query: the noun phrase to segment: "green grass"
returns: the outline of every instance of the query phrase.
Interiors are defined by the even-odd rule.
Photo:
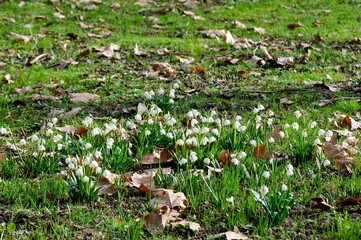
[[[335,112],[348,115],[359,121],[360,105],[360,75],[359,60],[361,56],[360,46],[349,41],[360,36],[360,24],[357,20],[360,6],[356,1],[230,1],[222,0],[200,1],[196,9],[188,9],[179,1],[160,1],[156,4],[142,7],[134,5],[134,1],[118,1],[120,8],[111,8],[112,1],[103,0],[96,10],[86,10],[70,1],[59,2],[27,0],[24,7],[18,7],[19,1],[11,0],[0,3],[0,61],[7,65],[0,67],[0,80],[10,73],[12,84],[0,84],[0,124],[11,133],[7,136],[0,136],[0,159],[3,154],[6,159],[0,165],[0,233],[5,239],[52,238],[141,239],[173,239],[182,238],[203,239],[236,227],[252,238],[289,239],[309,238],[326,239],[360,239],[359,207],[339,207],[322,212],[312,208],[311,198],[323,197],[332,207],[337,200],[360,197],[359,173],[361,169],[359,153],[353,154],[355,161],[348,176],[334,166],[316,168],[314,163],[313,144],[318,128],[332,129],[328,119],[336,119]],[[256,115],[251,111],[261,103],[276,114],[271,127],[264,123],[264,129],[257,131],[252,127],[242,134],[222,126],[219,142],[194,149],[199,159],[195,164],[190,163],[190,150],[184,147],[173,152],[173,174],[155,176],[155,184],[183,192],[190,204],[181,213],[181,217],[201,224],[202,230],[196,232],[181,228],[172,229],[169,225],[162,233],[149,233],[143,226],[144,216],[157,208],[149,204],[149,197],[118,182],[113,196],[101,196],[94,202],[78,197],[69,186],[69,177],[64,180],[54,175],[66,169],[65,158],[77,155],[84,156],[97,150],[102,152],[102,168],[121,174],[133,170],[144,170],[149,168],[138,163],[144,153],[152,153],[154,146],[173,146],[178,138],[186,141],[185,132],[189,118],[185,116],[190,109],[198,109],[203,116],[210,117],[210,110],[217,110],[219,118],[234,121],[235,115],[242,115],[242,125],[252,126]],[[175,136],[170,140],[159,134],[160,128],[148,123],[139,126],[139,132],[129,131],[132,140],[121,141],[114,137],[118,152],[105,148],[108,136],[103,135],[92,137],[91,128],[83,140],[92,144],[92,149],[84,150],[84,143],[73,140],[67,147],[63,139],[64,148],[60,150],[45,133],[49,113],[58,110],[66,112],[75,107],[82,107],[81,111],[70,119],[59,118],[58,126],[70,125],[83,126],[81,120],[90,115],[101,130],[113,118],[121,122],[124,129],[126,120],[134,120],[135,111],[131,109],[141,102],[152,103],[144,98],[143,92],[163,88],[167,93],[174,83],[179,83],[174,106],[168,103],[168,98],[156,101],[164,110],[163,117],[168,111],[178,120],[174,127],[163,124],[164,129]],[[202,159],[209,158],[212,166],[219,168],[218,153],[227,148],[232,154],[247,153],[238,166],[225,167],[220,175],[207,178],[208,168]],[[227,44],[224,38],[212,39],[205,36],[199,30],[224,29],[230,31],[234,38],[247,38],[257,43],[247,49],[237,49]],[[253,55],[264,57],[259,45],[266,45],[273,58],[294,56],[294,64],[285,67],[253,66],[250,60]],[[296,109],[302,112],[299,131],[288,130],[285,140],[268,143],[269,134],[274,127],[297,121],[293,113]],[[273,153],[281,153],[281,162],[271,165],[268,160],[256,158],[249,143],[253,139]],[[102,58],[95,51],[80,58],[81,53],[94,47],[108,46],[111,42],[120,46],[119,59]],[[286,184],[295,201],[289,211],[276,204],[282,183]],[[146,76],[154,62],[169,62],[176,75]],[[69,93],[97,93],[101,100],[87,103],[70,102]],[[58,83],[57,90],[65,90],[64,97],[55,93],[48,87],[36,88],[20,96],[14,90],[38,84]],[[39,144],[28,139],[34,134],[44,137],[47,155],[35,156]],[[262,186],[268,186],[270,191],[262,201],[256,201],[251,190],[259,192]],[[33,37],[27,44],[7,37],[10,32]],[[73,58],[79,64],[58,70],[52,65]],[[305,43],[313,46],[308,62],[300,61],[300,56],[308,52],[301,46]],[[31,100],[31,94],[57,96],[60,100]],[[53,58],[30,65],[30,61],[42,53],[48,54]],[[185,68],[176,57],[194,57],[194,62]],[[183,11],[190,11],[206,19],[202,21],[182,16]],[[286,166],[290,162],[295,168],[293,177],[286,177]],[[219,57],[238,58],[238,63],[230,64],[220,61]],[[57,6],[67,18],[60,19],[53,16]],[[144,56],[134,55],[134,44],[146,52]],[[111,34],[103,38],[89,37],[88,33],[99,34],[103,32]],[[290,30],[286,25],[299,21],[303,26]],[[149,17],[158,17],[161,29],[153,27],[154,23]],[[258,34],[250,28],[265,27],[266,34]],[[7,149],[6,143],[14,144],[25,151]],[[236,20],[245,24],[247,28],[238,28],[231,23]],[[202,123],[198,118],[200,127],[217,128],[215,124]],[[202,75],[192,69],[197,65],[203,67],[205,71]],[[290,105],[280,104],[282,97],[294,102]],[[286,214],[286,218],[272,216],[272,211]],[[163,55],[156,53],[161,48],[167,48],[170,52]],[[308,127],[311,121],[319,123],[314,131]],[[194,176],[195,169],[203,169],[204,175]],[[183,157],[189,158],[187,165],[178,165]],[[21,138],[27,139],[26,147],[17,144]],[[318,106],[323,100],[333,100],[327,106]],[[133,155],[129,155],[127,141],[131,141]],[[272,175],[267,180],[261,175],[268,170]],[[322,82],[328,85],[306,85],[313,81]],[[303,128],[307,130],[308,136],[306,140],[301,137]],[[91,25],[90,29],[81,28],[80,22]],[[196,134],[199,142],[208,134]],[[232,195],[234,199],[233,205],[225,200]],[[338,87],[340,91],[332,92],[328,86]],[[146,129],[152,131],[150,138],[145,135]],[[359,129],[352,134],[359,140]],[[16,23],[9,22],[4,18],[14,18]],[[324,41],[313,41],[319,35]],[[256,71],[260,76],[247,75]],[[268,118],[265,111],[261,116]],[[99,176],[93,173],[94,180]]]

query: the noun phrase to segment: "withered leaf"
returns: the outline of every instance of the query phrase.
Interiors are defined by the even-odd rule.
[[[220,162],[222,167],[226,166],[227,165],[229,166],[231,162],[231,159],[229,150],[222,150],[219,155],[219,160]]]
[[[55,17],[61,19],[65,19],[66,17],[66,16],[59,12],[56,12],[52,15]]]
[[[36,57],[32,60],[31,59],[30,64],[33,64],[39,61],[48,60],[52,58],[51,55],[44,53],[45,54],[41,54]]]
[[[226,30],[222,30],[224,29],[220,30],[201,30],[200,32],[204,34],[208,37],[211,38],[222,37],[226,37]]]
[[[313,206],[311,207],[314,209],[321,209],[322,211],[326,211],[332,209],[332,206],[327,203],[323,198],[319,197],[315,197],[311,199],[317,203]]]
[[[335,204],[337,206],[352,206],[361,204],[361,197],[357,198],[350,198],[340,201],[336,201]]]
[[[141,159],[140,162],[140,163],[145,165],[152,164],[164,163],[168,163],[172,161],[172,157],[171,152],[173,149],[171,148],[167,149],[161,148],[157,148],[156,147],[155,152],[159,152],[157,153],[160,154],[160,158],[157,158],[154,153],[147,154],[143,154]]]
[[[167,206],[164,206],[160,208],[161,209],[155,211],[149,215],[147,215],[144,219],[145,228],[152,232],[157,232],[162,231],[165,229],[167,221],[168,221],[171,209]]]
[[[167,206],[170,208],[180,207],[181,208],[185,208],[188,203],[188,202],[184,194],[185,193],[174,191],[176,190],[168,189],[153,189],[152,192],[154,198],[152,198],[150,202],[152,205],[159,204],[159,206]]]
[[[248,236],[242,233],[238,233],[233,231],[226,231],[228,232],[221,233],[214,236],[214,237],[218,239],[220,238],[223,239],[221,238],[228,240],[247,240],[248,238]]]
[[[293,101],[292,101],[287,98],[281,98],[280,101],[280,103],[285,105],[289,105],[293,104]]]
[[[266,146],[264,145],[262,146],[258,146],[254,147],[253,154],[254,157],[264,159],[268,159],[272,156],[271,155],[270,153],[266,151]]]
[[[298,21],[294,21],[296,22],[287,25],[287,28],[293,30],[298,27],[302,27],[302,24]]]
[[[78,131],[78,135],[82,135],[81,134],[79,130],[80,129],[76,127],[71,125],[66,125],[62,127],[56,127],[56,129],[62,132],[67,132],[73,134],[77,133],[75,132]]]
[[[146,52],[142,50],[140,50],[138,44],[136,43],[134,47],[134,54],[138,56],[145,56],[146,54]]]
[[[253,30],[253,31],[258,33],[262,35],[266,33],[265,28],[261,26],[262,27],[254,27],[250,29]]]
[[[231,23],[236,26],[238,28],[246,28],[246,25],[236,20]]]
[[[21,41],[25,43],[29,42],[32,38],[32,36],[25,36],[12,32],[10,32],[7,36],[10,38],[16,39]]]
[[[179,219],[179,221],[176,221],[171,223],[172,229],[173,229],[178,226],[181,226],[186,227],[195,232],[195,231],[199,231],[201,228],[200,224],[195,222],[187,221],[188,220]]]
[[[198,74],[204,74],[205,73],[205,69],[202,67],[198,65],[197,64],[194,68],[195,72]]]
[[[98,95],[84,92],[84,93],[69,93],[70,101],[75,102],[80,102],[87,103],[93,100],[95,100],[99,99],[99,97]]]

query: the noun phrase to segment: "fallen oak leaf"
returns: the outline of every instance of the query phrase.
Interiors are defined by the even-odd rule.
[[[100,97],[98,95],[84,92],[85,93],[70,93],[69,95],[71,103],[72,102],[80,102],[87,103],[93,100],[98,100]]]
[[[311,199],[316,202],[316,205],[312,206],[312,209],[321,209],[322,211],[326,211],[332,209],[332,206],[327,203],[323,198],[319,197],[315,197]]]
[[[151,194],[155,197],[151,199],[150,203],[153,205],[157,204],[160,206],[167,206],[171,208],[178,207],[182,208],[186,208],[186,205],[188,205],[188,201],[185,196],[184,193],[175,191],[176,190],[168,189],[153,189]]]
[[[148,215],[144,218],[144,222],[146,229],[147,229],[152,232],[157,232],[162,231],[165,229],[167,221],[168,221],[171,209],[167,206],[164,206],[159,209]]]
[[[169,149],[161,148],[156,148],[154,152],[154,153],[147,154],[143,154],[141,159],[140,162],[141,164],[146,165],[152,164],[167,163],[172,162],[172,156],[171,152],[174,151],[174,148],[167,148]],[[159,155],[159,157],[157,156],[155,155]]]

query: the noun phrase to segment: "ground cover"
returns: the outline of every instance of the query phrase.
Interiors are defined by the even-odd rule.
[[[2,80],[0,96],[0,215],[2,238],[159,239],[196,239],[217,238],[236,239],[259,238],[282,239],[318,238],[360,239],[360,131],[360,28],[359,3],[351,1],[266,1],[100,1],[6,1],[0,1],[0,76]]]

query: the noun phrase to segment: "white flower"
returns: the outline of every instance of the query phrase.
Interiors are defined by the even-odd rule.
[[[258,108],[254,108],[252,112],[255,114],[256,114],[260,111],[259,110]]]
[[[82,179],[83,182],[85,183],[89,182],[89,177],[88,176],[84,176]]]
[[[209,143],[212,143],[217,141],[217,139],[213,136],[212,135],[209,139]]]
[[[88,116],[88,117],[85,118],[82,122],[82,124],[86,127],[90,126],[93,122],[93,119],[92,118]]]
[[[214,134],[214,135],[219,136],[219,130],[215,128],[210,131]]]
[[[144,97],[147,99],[152,99],[152,96],[149,92],[145,91],[144,93]]]
[[[65,160],[65,163],[68,164],[72,162],[71,158],[69,157],[68,156]]]
[[[192,137],[191,139],[193,147],[194,146],[198,146],[198,141],[196,137]]]
[[[326,133],[323,129],[319,129],[318,132],[318,136],[321,136],[325,134]]]
[[[193,131],[191,129],[187,129],[185,133],[186,136],[189,136],[193,134]]]
[[[261,175],[265,178],[268,179],[270,177],[270,173],[267,171],[266,171]]]
[[[198,171],[194,171],[193,174],[193,176],[197,177],[198,175]]]
[[[314,140],[314,145],[322,145],[322,141],[321,143],[320,138],[319,140],[318,138]]]
[[[192,128],[193,133],[199,133],[199,128],[195,127]]]
[[[261,111],[265,109],[265,107],[261,104],[258,105],[258,110]]]
[[[163,95],[164,94],[164,90],[161,88],[160,87],[157,91],[158,95]]]
[[[60,134],[58,134],[53,137],[53,142],[56,143],[62,139],[64,137]]]
[[[83,164],[86,165],[90,164],[91,160],[91,157],[87,156],[86,156],[83,161]]]
[[[31,140],[34,141],[38,141],[39,139],[39,138],[35,133],[33,136],[32,134]]]
[[[308,135],[306,131],[304,130],[303,129],[302,135],[305,139]]]
[[[46,136],[52,135],[53,134],[53,130],[51,129],[47,129],[46,134]]]
[[[232,204],[234,203],[234,197],[232,196],[228,198],[226,198],[226,201]]]
[[[186,141],[186,145],[192,145],[192,139],[187,139]]]
[[[54,125],[57,124],[58,120],[57,118],[52,118],[51,120]]]
[[[180,165],[183,165],[187,163],[187,159],[186,158],[182,158],[179,162]]]
[[[268,118],[267,123],[267,125],[270,125],[268,126],[272,125],[273,119],[272,118]]]
[[[101,151],[97,151],[97,149],[94,154],[95,157],[98,158],[102,158],[101,153]]]
[[[111,174],[109,170],[104,170],[103,173],[103,177],[108,178],[109,178]]]
[[[92,147],[93,146],[89,143],[85,143],[84,147],[85,145],[85,149],[88,149]]]
[[[173,139],[174,136],[173,136],[172,132],[168,132],[166,135],[166,137],[171,138],[169,139]]]
[[[287,170],[289,170],[293,171],[294,169],[294,168],[292,164],[288,164],[286,167]]]
[[[202,161],[207,165],[211,164],[210,163],[210,159],[208,158],[206,158]]]
[[[255,146],[257,146],[257,141],[255,140],[250,140],[250,145]]]
[[[260,192],[262,196],[265,196],[269,191],[268,187],[264,186],[263,185],[260,189]]]
[[[294,122],[292,125],[292,127],[294,130],[298,130],[299,126],[298,123]]]
[[[69,163],[68,166],[69,169],[74,169],[75,167],[76,166],[72,163]]]
[[[268,111],[268,116],[272,117],[273,115],[274,117],[274,112],[271,110]]]
[[[329,130],[326,132],[326,137],[324,138],[329,139],[331,139],[331,138],[333,135],[333,131]],[[330,140],[326,140],[328,141]]]
[[[271,136],[268,140],[269,143],[274,143],[275,141],[276,140],[272,137]]]
[[[287,172],[286,173],[287,177],[292,176],[294,173],[292,169],[287,169]]]
[[[59,151],[63,148],[63,144],[59,144],[61,143],[57,144],[57,148]]]
[[[169,99],[168,103],[169,101],[169,104],[174,104],[174,100],[173,99]]]
[[[237,115],[235,119],[235,121],[241,121],[242,119],[242,117],[238,115]]]
[[[96,167],[95,170],[95,171],[98,175],[102,170],[101,167]]]
[[[108,138],[106,144],[108,149],[112,149],[114,143],[114,139],[112,138]]]
[[[295,115],[298,120],[300,117],[301,117],[302,113],[298,110],[294,112]]]
[[[148,121],[148,124],[152,125],[153,123],[154,125],[154,120],[150,118]]]
[[[98,167],[98,162],[94,160],[89,164],[90,169],[91,168],[93,168],[93,169]]]
[[[0,127],[0,134],[3,135],[7,135],[8,134],[7,130],[3,127]]]
[[[318,124],[314,121],[310,123],[310,128],[313,128]]]
[[[281,190],[283,191],[287,191],[288,189],[287,185],[283,184],[282,183]]]
[[[237,158],[233,158],[231,161],[232,164],[237,165],[239,164],[239,160]]]
[[[193,163],[197,161],[198,160],[198,156],[197,158],[196,153],[191,151],[190,158],[191,162]]]
[[[258,114],[255,118],[256,123],[260,123],[262,120],[262,119]]]
[[[38,148],[39,151],[45,151],[45,149],[46,149],[44,145],[39,145]]]
[[[284,131],[280,131],[279,134],[279,135],[282,139],[283,137],[284,139],[285,133]]]
[[[330,165],[331,163],[327,158],[323,163],[324,167],[326,167]]]
[[[142,120],[142,116],[140,114],[136,114],[135,117],[136,122],[137,121],[141,121]]]
[[[204,127],[201,129],[201,133],[208,133],[210,131],[208,127]]]
[[[81,176],[85,173],[83,173],[83,169],[84,168],[80,167],[75,171],[75,173],[77,176]]]
[[[181,146],[185,145],[184,144],[184,141],[181,139],[179,139],[176,141],[176,145]]]
[[[239,129],[243,132],[245,132],[247,130],[247,126],[243,126]]]
[[[218,125],[221,125],[221,120],[218,118],[213,121]]]
[[[169,96],[171,98],[175,98],[175,89],[170,89]]]
[[[48,122],[47,125],[47,127],[52,128],[54,127],[54,124],[52,122]]]
[[[226,126],[230,125],[231,124],[230,120],[226,119],[225,121],[224,119],[223,125]]]
[[[198,125],[198,120],[196,119],[192,119],[190,124],[191,124],[192,127],[196,125],[197,123]]]
[[[26,145],[26,143],[27,143],[25,139],[21,139],[19,142],[20,145]]]
[[[147,136],[151,135],[151,131],[147,129],[145,131],[145,135]]]
[[[237,120],[235,123],[234,121],[234,128],[238,130],[240,130],[242,126],[241,123],[240,124]]]
[[[178,83],[174,83],[172,88],[174,89],[178,89],[179,88],[179,84]]]
[[[203,137],[201,141],[201,145],[207,145],[207,144],[209,141],[208,137]]]
[[[243,151],[241,151],[239,155],[239,158],[243,159],[244,158],[248,155]]]
[[[100,135],[101,131],[100,129],[96,127],[97,128],[92,129],[91,133],[93,137],[99,135]]]
[[[290,126],[287,122],[284,126],[284,128],[289,128]]]
[[[207,122],[209,123],[213,123],[215,121],[213,117],[212,118],[211,116],[207,118]]]

